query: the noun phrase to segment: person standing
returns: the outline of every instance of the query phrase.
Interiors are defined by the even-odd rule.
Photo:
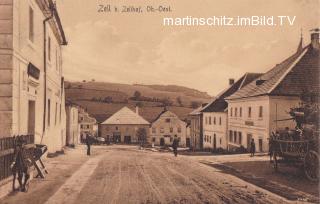
[[[87,134],[86,139],[87,151],[87,155],[90,156],[91,154],[91,138],[89,134]]]
[[[10,166],[13,174],[13,190],[15,190],[15,183],[16,175],[18,175],[18,180],[20,188],[20,191],[25,192],[28,190],[28,184],[30,176],[29,169],[32,163],[30,159],[28,158],[24,144],[25,142],[22,137],[18,137],[16,141],[16,146],[14,150],[14,155],[13,162]],[[24,176],[24,183],[22,180]]]
[[[177,137],[175,136],[174,140],[173,141],[172,146],[175,157],[177,157],[178,151],[177,150],[179,143],[179,141]]]
[[[251,141],[250,147],[251,145],[250,149],[251,155],[252,158],[254,156],[255,152],[255,143],[253,138]]]

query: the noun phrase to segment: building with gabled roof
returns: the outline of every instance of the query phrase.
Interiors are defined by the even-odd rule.
[[[230,148],[242,146],[249,149],[251,139],[254,139],[256,146],[256,151],[261,152],[268,151],[268,139],[271,132],[284,128],[294,128],[295,124],[293,120],[282,120],[291,118],[288,112],[291,108],[299,105],[301,94],[308,92],[318,96],[320,92],[319,78],[320,60],[319,51],[319,32],[313,32],[311,35],[311,43],[303,49],[300,42],[297,51],[292,55],[261,76],[230,96],[226,98],[228,105],[228,118],[229,140],[228,144]]]
[[[227,111],[228,105],[225,98],[231,95],[245,86],[252,81],[263,74],[257,73],[247,73],[234,83],[234,79],[229,79],[229,87],[221,92],[220,94],[204,107],[202,109],[200,112],[203,114],[203,147],[204,149],[215,150],[219,148],[227,149]]]
[[[191,142],[190,146],[192,150],[199,150],[203,149],[203,126],[202,128],[203,122],[203,115],[201,111],[207,104],[203,104],[203,105],[199,107],[194,110],[189,114],[190,122],[190,136]]]
[[[140,108],[136,107],[136,112],[132,111],[132,110],[125,106],[103,122],[99,126],[99,136],[106,138],[107,141],[112,141],[118,143],[138,143],[138,139],[137,132],[140,128],[145,129],[148,135],[149,131],[150,123],[143,118],[139,114],[139,109]]]
[[[152,143],[159,146],[171,146],[174,138],[177,137],[179,140],[179,146],[182,147],[186,147],[188,142],[190,145],[190,141],[187,142],[186,135],[186,129],[187,123],[179,119],[179,117],[174,113],[170,111],[165,109],[165,110],[161,112],[157,118],[152,122],[150,130],[150,135],[151,143]]]

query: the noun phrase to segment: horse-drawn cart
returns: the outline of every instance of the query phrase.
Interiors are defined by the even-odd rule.
[[[273,142],[272,153],[274,170],[278,171],[280,163],[292,166],[295,166],[304,170],[304,172],[307,178],[312,181],[319,181],[319,154],[318,149],[317,140],[293,140],[273,139],[272,144]]]
[[[319,103],[315,103],[310,100],[305,102],[300,107],[296,108],[291,108],[289,113],[292,117],[292,118],[281,120],[276,121],[293,120],[296,122],[296,126],[294,130],[290,130],[287,128],[284,130],[278,130],[270,136],[270,144],[269,148],[270,152],[270,159],[274,158],[273,159],[273,165],[276,172],[279,168],[279,164],[281,163],[297,167],[304,171],[307,178],[312,181],[319,181],[319,111]]]

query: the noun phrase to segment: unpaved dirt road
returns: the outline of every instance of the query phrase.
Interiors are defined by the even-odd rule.
[[[224,174],[213,168],[198,163],[184,156],[176,157],[170,154],[138,150],[136,147],[119,147],[111,147],[103,157],[88,181],[84,186],[76,199],[72,201],[74,203],[115,203],[119,204],[136,203],[140,204],[155,203],[189,203],[191,204],[202,203],[281,203],[285,201],[267,192],[256,188],[230,175]],[[66,200],[66,204],[72,202]]]
[[[219,170],[204,164],[187,156],[181,156],[175,157],[170,153],[163,153],[141,150],[133,146],[107,146],[105,147],[100,147],[100,153],[97,153],[92,157],[80,160],[83,163],[75,169],[69,171],[70,176],[60,178],[59,182],[49,180],[41,182],[42,187],[37,187],[41,184],[33,183],[32,192],[24,193],[20,193],[15,196],[2,200],[3,203],[29,203],[35,204],[39,203],[54,204],[74,203],[75,204],[128,204],[132,203],[139,204],[196,204],[204,203],[208,204],[229,203],[259,203],[263,204],[272,203],[288,203],[289,201],[269,192],[245,182],[231,175],[226,174]],[[56,175],[63,175],[69,172],[67,168],[60,172],[56,172]],[[48,182],[47,186],[44,182]],[[49,183],[57,183],[54,185]]]

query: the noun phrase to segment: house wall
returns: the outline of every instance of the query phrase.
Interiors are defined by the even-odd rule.
[[[287,127],[291,128],[289,129],[294,129],[296,125],[296,124],[293,120],[277,121],[275,120],[281,120],[291,118],[291,117],[288,113],[290,110],[290,108],[297,107],[301,101],[299,97],[295,97],[275,96],[270,96],[270,122],[269,120],[270,126],[270,134],[275,131],[280,129],[284,129]]]
[[[183,121],[179,119],[176,115],[169,112],[165,112],[154,122],[152,124],[150,130],[150,143],[153,143],[159,147],[161,139],[164,140],[164,145],[172,145],[173,140],[175,136],[178,137],[179,141],[179,146],[182,147],[186,147],[186,136],[187,132],[186,127],[187,124]]]
[[[124,141],[125,136],[130,136],[131,138],[131,142],[134,143],[138,143],[138,138],[136,134],[139,128],[143,128],[146,129],[147,137],[148,139],[149,135],[149,130],[150,126],[148,125],[114,125],[104,124],[100,124],[99,127],[100,136],[110,140],[111,141],[113,141],[113,136],[116,135],[120,135],[121,139],[121,141],[119,142],[123,143]]]
[[[43,41],[44,36],[43,29],[43,24],[44,16],[35,0],[27,0],[23,1],[15,0],[2,0],[0,3],[0,67],[1,71],[0,84],[0,118],[1,137],[3,137],[20,134],[34,134],[36,143],[47,144],[49,152],[60,150],[63,145],[63,138],[65,134],[63,131],[65,124],[56,112],[56,103],[57,105],[57,113],[60,113],[60,104],[64,106],[61,83],[62,71],[61,49],[57,39],[53,34],[51,26],[47,26],[47,39],[50,35],[52,51],[51,60],[47,65],[48,69],[47,76],[47,89],[48,97],[51,101],[51,125],[46,124],[44,133],[43,129],[44,95],[44,80],[43,57],[44,50]],[[39,80],[27,75],[27,67],[30,62],[40,70],[40,75]],[[32,42],[29,38],[29,18],[30,8],[32,8],[34,15],[34,37]],[[32,114],[28,114],[30,109],[34,110],[34,116],[32,120],[29,119]],[[34,108],[30,108],[29,102],[36,104]],[[47,110],[46,123],[48,120],[48,112]],[[31,120],[34,124],[29,124]],[[56,52],[58,57],[54,56]]]
[[[190,128],[191,144],[191,148],[194,150],[199,150],[203,148],[203,144],[202,129],[202,115],[200,114],[198,115],[192,115],[190,116],[191,122]]]
[[[16,124],[14,124],[13,117],[13,72],[15,71],[13,65],[13,0],[0,0],[0,73],[1,71],[0,80],[0,128],[1,130],[0,137],[4,137],[12,135],[16,132]]]
[[[298,103],[298,99],[294,97],[289,97],[279,96],[277,97],[262,96],[258,97],[254,97],[245,99],[232,100],[228,101],[228,144],[230,149],[237,147],[243,146],[246,148],[250,148],[250,138],[254,139],[257,152],[264,152],[268,151],[269,147],[269,143],[268,139],[272,131],[276,130],[275,121],[277,119],[283,119],[291,117],[287,113],[291,107]],[[291,121],[284,122],[277,122],[277,128],[294,127],[294,123]],[[262,117],[259,117],[259,113],[260,105],[262,108]],[[242,107],[242,117],[240,117],[239,108]],[[249,108],[251,106],[251,117],[248,116]],[[235,116],[235,108],[237,108],[237,116]],[[241,132],[241,141],[238,139]],[[276,115],[276,109],[278,110]]]
[[[227,137],[226,139],[227,131],[227,113],[221,112],[203,112],[203,148],[206,149],[213,150],[215,146],[215,148],[220,148],[227,149]],[[215,145],[214,144],[214,140],[215,142],[216,140]]]
[[[75,145],[79,144],[80,140],[80,126],[78,120],[78,108],[74,106],[67,106],[66,109],[67,122],[66,129],[67,127],[66,136],[66,145]]]

